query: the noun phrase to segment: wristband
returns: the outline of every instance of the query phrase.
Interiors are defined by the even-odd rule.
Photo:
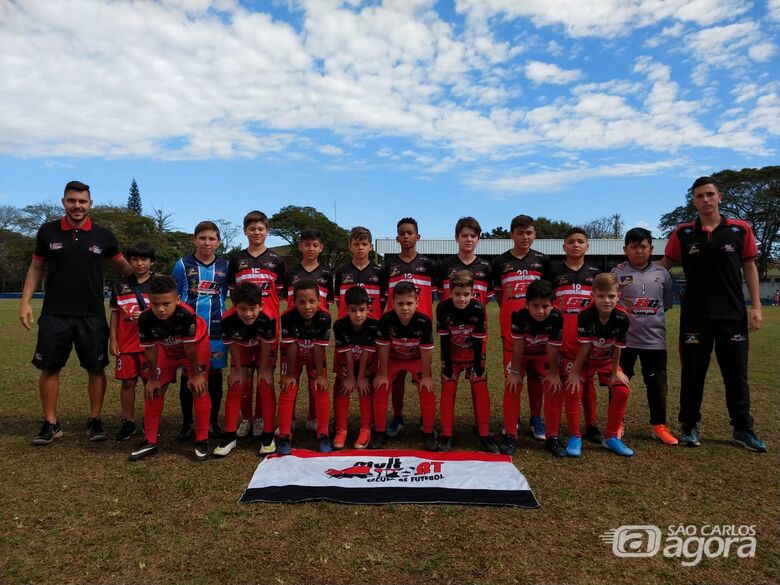
[[[518,375],[521,373],[520,370],[514,368],[510,366],[507,368],[507,371],[511,374]]]

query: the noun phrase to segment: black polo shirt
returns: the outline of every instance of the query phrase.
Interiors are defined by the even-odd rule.
[[[742,286],[742,261],[756,259],[757,253],[755,236],[752,227],[745,221],[721,217],[721,222],[711,231],[704,229],[698,217],[695,221],[680,224],[671,235],[666,247],[665,256],[675,263],[681,263],[685,274],[686,287],[682,300],[682,319],[710,319],[741,320],[745,318],[746,312]]]
[[[105,262],[121,256],[116,238],[110,230],[95,224],[88,217],[81,228],[73,228],[68,222],[66,218],[42,224],[37,234],[33,258],[44,261],[47,266],[44,303],[41,314],[46,315],[77,316],[97,316],[105,314],[103,288],[104,284]]]

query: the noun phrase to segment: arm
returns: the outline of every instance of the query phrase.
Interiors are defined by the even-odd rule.
[[[374,380],[374,387],[377,389],[388,384],[388,366],[390,350],[390,344],[385,345],[378,345],[377,350],[377,356],[378,364],[377,373]]]
[[[513,338],[513,345],[512,360],[509,366],[507,375],[506,384],[511,393],[515,393],[519,391],[522,385],[522,378],[524,373],[521,367],[523,354],[525,347],[525,342],[524,338]]]
[[[421,349],[422,375],[420,384],[422,389],[432,393],[434,387],[433,379],[431,374],[432,368],[433,349]]]
[[[676,264],[669,258],[670,257],[664,256],[661,260],[657,261],[657,264],[668,270],[673,266]]]
[[[228,381],[228,385],[241,384],[245,381],[245,371],[241,364],[239,344],[233,342],[227,345],[231,360],[230,373]]]
[[[208,389],[207,381],[199,367],[196,343],[191,342],[182,344],[188,362],[190,375],[187,384],[189,388],[197,396],[203,395]]]
[[[133,274],[133,269],[123,255],[119,253],[119,255],[113,258],[108,261],[109,266],[111,269],[125,277],[129,276]]]
[[[443,380],[448,380],[452,379],[453,373],[453,366],[451,356],[451,341],[449,331],[445,334],[440,336],[441,341],[441,345],[440,349],[442,365],[442,376]]]
[[[346,365],[346,375],[341,389],[343,394],[348,394],[355,389],[357,382],[354,373],[354,365],[355,367],[354,355],[351,349],[344,352],[344,354]],[[363,357],[361,354],[361,363]]]
[[[547,351],[549,366],[549,372],[544,379],[549,385],[552,392],[556,393],[561,390],[562,384],[559,373],[558,363],[559,351],[560,350],[559,346],[548,343],[547,346]]]
[[[572,370],[569,374],[565,386],[569,392],[574,393],[582,382],[581,369],[590,352],[592,344],[591,342],[580,342],[580,348],[573,364]]]
[[[629,380],[619,368],[620,358],[622,350],[619,346],[614,346],[613,349],[611,361],[611,366],[610,385],[615,385],[619,384],[627,386],[629,385]]]
[[[119,319],[119,312],[121,309],[111,309],[110,320],[110,333],[109,354],[116,356],[120,355],[118,337]]]
[[[144,348],[144,357],[148,368],[149,376],[145,384],[145,396],[147,399],[151,399],[156,395],[160,395],[160,384],[158,374],[158,349],[155,343],[155,345]]]
[[[45,264],[45,260],[34,257],[29,267],[25,280],[20,304],[19,317],[21,324],[29,331],[33,322],[33,312],[30,303],[34,293],[40,285],[43,276]]]
[[[483,361],[483,355],[482,350],[485,339],[481,337],[472,337],[473,350],[472,381],[479,380],[483,380],[485,377],[485,365]]]
[[[757,331],[762,325],[763,321],[760,294],[758,270],[754,259],[743,260],[742,265],[745,279],[751,301],[752,306],[749,313],[748,323],[749,331]]]
[[[313,349],[314,368],[315,378],[315,391],[328,392],[327,366],[326,359],[326,346],[318,344],[316,344]]]
[[[272,385],[273,377],[273,368],[269,365],[271,361],[271,355],[274,342],[262,342],[260,349],[261,354],[260,363],[259,378]]]
[[[367,368],[370,357],[370,353],[364,349],[361,355],[358,366],[358,372],[356,386],[360,395],[365,396],[370,392],[370,386],[367,377]]]
[[[280,377],[280,384],[283,391],[285,391],[292,385],[296,383],[296,377],[298,357],[298,345],[296,341],[285,343],[285,354],[287,366],[287,373]]]

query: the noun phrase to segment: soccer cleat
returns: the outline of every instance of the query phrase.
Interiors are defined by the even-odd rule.
[[[128,440],[135,434],[137,430],[136,423],[133,421],[129,421],[123,418],[120,427],[115,436],[115,441],[124,441]]]
[[[554,436],[546,439],[545,446],[548,451],[553,455],[560,458],[567,457],[567,451],[562,445],[558,436]]]
[[[278,443],[276,453],[281,456],[291,455],[291,436],[286,436],[284,437],[280,437]]]
[[[364,449],[368,447],[370,443],[371,439],[371,432],[370,428],[360,428],[358,436],[353,445],[354,449]]]
[[[158,445],[155,443],[151,443],[145,440],[136,448],[136,449],[132,451],[129,457],[129,461],[139,461],[144,459],[149,456],[156,454],[158,451]]]
[[[347,438],[347,429],[340,429],[335,432],[334,438],[332,444],[333,449],[337,449],[339,450],[344,448]]]
[[[252,436],[259,437],[263,434],[263,430],[264,422],[262,418],[254,419],[252,426]]]
[[[394,416],[391,422],[386,431],[386,435],[390,437],[395,437],[399,435],[401,431],[405,428],[404,422],[404,418],[401,416]]]
[[[318,451],[322,453],[329,453],[333,451],[333,447],[332,447],[330,439],[328,435],[321,435],[318,439],[317,443],[318,445]]]
[[[587,441],[598,444],[602,443],[603,437],[597,425],[586,425],[585,430],[584,436]]]
[[[744,430],[740,431],[735,430],[733,434],[733,443],[753,452],[764,453],[768,452],[768,448],[764,441],[760,439],[751,431]]]
[[[489,434],[485,436],[479,436],[479,442],[480,446],[485,452],[492,453],[500,453],[500,449],[493,439]]]
[[[386,433],[384,432],[375,432],[372,437],[370,445],[370,449],[382,449],[385,441]]]
[[[571,457],[580,457],[582,448],[582,438],[577,436],[569,436],[565,450],[566,456]]]
[[[532,416],[529,421],[530,428],[534,439],[542,441],[546,440],[545,425],[540,416]]]
[[[101,442],[106,440],[108,436],[106,432],[101,419],[96,417],[88,418],[86,425],[87,429],[86,433],[90,441],[97,442]]]
[[[515,436],[509,435],[505,435],[503,440],[499,448],[500,453],[507,455],[513,455],[515,451],[517,441]]]
[[[194,452],[196,461],[204,461],[209,458],[209,454],[208,441],[204,439],[203,441],[199,441],[194,444]]]
[[[678,445],[678,439],[674,437],[664,424],[660,424],[656,425],[652,425],[651,434],[653,438],[658,440],[666,445],[673,446]]]
[[[434,433],[424,433],[424,441],[423,446],[424,450],[429,451],[434,451],[434,452],[438,450],[438,446],[435,437]]]
[[[452,437],[442,435],[440,438],[440,441],[438,450],[442,452],[447,452],[451,451],[453,443]]]
[[[224,433],[219,445],[213,450],[213,455],[217,457],[224,457],[230,454],[237,446],[237,440],[236,433]]]
[[[626,457],[630,457],[634,455],[634,451],[628,447],[616,436],[603,440],[602,445],[605,448],[619,455]]]
[[[249,436],[251,425],[250,421],[246,419],[242,419],[236,430],[236,436],[239,438],[244,438]]]
[[[55,438],[60,438],[63,434],[59,422],[52,423],[48,421],[44,420],[36,436],[32,440],[32,445],[41,446],[50,444]]]
[[[263,456],[271,454],[276,452],[276,448],[275,437],[273,433],[262,433],[260,439],[260,443],[259,454]]]
[[[191,423],[183,423],[180,428],[175,437],[176,441],[185,442],[192,440],[194,437],[194,431],[193,427]]]
[[[318,424],[316,419],[310,419],[312,420],[307,420],[305,424],[305,429],[312,432],[316,433],[318,429]]]
[[[700,446],[700,439],[698,425],[695,424],[691,426],[682,425],[681,432],[681,436],[679,442],[680,445],[688,447],[696,447]]]
[[[224,430],[222,426],[218,422],[214,422],[209,424],[209,437],[215,438],[219,438],[224,434]]]

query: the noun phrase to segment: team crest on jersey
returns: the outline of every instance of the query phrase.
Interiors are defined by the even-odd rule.
[[[686,344],[698,344],[700,343],[699,336],[698,334],[694,333],[684,333],[683,336],[683,343]]]
[[[502,271],[504,273],[511,272],[513,271],[513,267],[512,264],[508,263],[504,265]]]
[[[249,265],[248,260],[244,259],[240,259],[238,263],[238,270],[248,269]]]
[[[727,243],[721,247],[721,250],[728,253],[732,253],[736,251],[735,247],[731,244]]]
[[[351,283],[354,281],[353,276],[349,274],[345,274],[342,279],[342,283],[346,284]]]
[[[393,266],[390,271],[390,277],[399,276],[397,275],[401,274],[401,270],[399,267],[395,266]]]
[[[88,248],[89,251],[95,254],[102,254],[102,250],[103,251],[101,247],[95,244],[94,244]]]
[[[624,276],[620,276],[619,280],[619,284],[620,286],[624,286],[632,284],[634,283],[633,275],[626,275]]]
[[[189,277],[198,276],[199,272],[197,268],[188,268],[186,272],[186,276]]]
[[[50,250],[54,251],[57,250],[63,249],[64,245],[62,242],[51,242],[49,245]]]
[[[696,243],[695,243],[688,245],[688,254],[691,255],[696,254],[701,252],[701,248],[700,244]]]
[[[730,229],[733,232],[739,232],[740,230],[741,229],[737,226],[731,226]]]

